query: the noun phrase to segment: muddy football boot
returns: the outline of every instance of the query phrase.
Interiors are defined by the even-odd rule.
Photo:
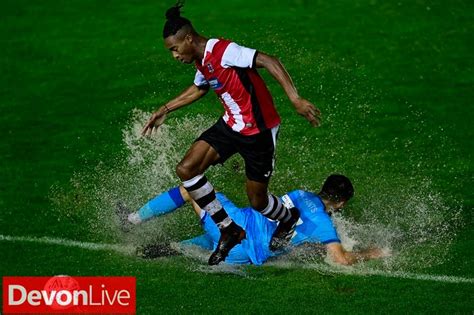
[[[275,251],[281,250],[286,247],[289,243],[294,234],[296,225],[300,217],[299,210],[294,207],[289,210],[291,214],[291,218],[286,222],[279,222],[277,227],[273,234],[270,244],[270,250]]]
[[[229,226],[221,230],[221,235],[217,247],[210,257],[208,263],[210,265],[217,265],[221,262],[225,260],[229,253],[231,249],[241,242],[246,236],[245,231],[239,226],[233,222]]]

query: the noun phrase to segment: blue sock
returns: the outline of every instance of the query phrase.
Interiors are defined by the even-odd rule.
[[[139,216],[142,221],[147,220],[155,216],[159,216],[173,211],[177,209],[182,206],[185,202],[180,192],[179,186],[162,193],[149,201],[138,211]]]

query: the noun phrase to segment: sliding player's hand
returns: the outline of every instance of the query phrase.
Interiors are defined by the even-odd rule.
[[[165,120],[167,115],[167,111],[165,107],[161,107],[159,110],[154,113],[144,127],[142,131],[142,136],[148,136],[152,134],[155,131],[163,124]]]
[[[371,259],[375,259],[384,258],[392,256],[392,252],[391,249],[387,248],[371,248],[367,250],[368,257]]]
[[[302,98],[297,98],[293,103],[297,112],[304,117],[310,122],[313,127],[316,127],[320,125],[321,115],[321,113],[319,109],[318,109],[311,103],[307,100]]]

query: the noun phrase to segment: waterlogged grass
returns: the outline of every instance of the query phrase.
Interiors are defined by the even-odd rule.
[[[22,275],[41,275],[50,274],[124,276],[133,275],[137,277],[137,314],[172,313],[180,312],[195,313],[222,312],[227,313],[259,313],[271,311],[279,313],[295,312],[302,313],[344,313],[348,311],[355,314],[378,313],[382,310],[392,313],[402,313],[406,311],[417,313],[439,313],[470,312],[470,306],[466,298],[473,293],[472,284],[460,284],[394,279],[376,276],[368,276],[328,275],[301,269],[286,269],[271,267],[247,267],[239,274],[226,272],[220,273],[207,273],[192,261],[182,258],[159,260],[151,262],[104,252],[100,253],[77,249],[71,249],[53,246],[39,246],[27,244],[12,244],[0,243],[2,252],[11,253],[15,251],[28,252],[29,259],[18,265],[11,263],[14,259],[9,256],[6,264],[1,265],[11,274]],[[94,262],[85,265],[84,261]]]
[[[346,173],[355,183],[356,197],[346,210],[343,232],[363,244],[369,242],[393,248],[394,259],[367,265],[385,272],[400,271],[474,278],[473,253],[472,137],[473,63],[472,55],[473,3],[464,0],[447,3],[388,1],[273,1],[271,2],[217,1],[210,3],[187,2],[185,12],[199,32],[212,37],[221,36],[280,57],[293,77],[301,94],[314,102],[323,112],[323,126],[314,130],[295,113],[279,85],[263,71],[283,120],[278,147],[278,162],[271,190],[278,194],[297,188],[317,191],[325,177],[332,172]],[[222,109],[213,95],[173,115],[160,135],[152,140],[137,139],[138,130],[148,113],[191,83],[194,68],[176,63],[164,48],[160,37],[164,11],[171,3],[103,1],[3,1],[0,23],[0,40],[2,49],[0,85],[0,233],[4,235],[61,237],[74,240],[134,244],[159,240],[175,241],[195,235],[201,230],[189,207],[150,223],[126,237],[119,233],[111,209],[118,198],[135,208],[159,191],[179,182],[173,177],[173,166],[199,132],[216,121]],[[151,262],[107,252],[96,252],[56,246],[1,242],[0,275],[132,275],[137,277],[138,314],[165,312],[307,312],[472,313],[473,284],[454,284],[393,278],[349,276],[299,268],[249,267],[242,272],[213,273],[191,258],[175,257]],[[240,205],[245,205],[243,166],[240,158],[233,158],[226,166],[209,171],[212,182]]]

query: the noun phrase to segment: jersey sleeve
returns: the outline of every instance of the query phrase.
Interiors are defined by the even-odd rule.
[[[304,230],[305,232],[312,240],[327,244],[335,242],[341,242],[338,236],[335,226],[327,213],[323,209],[314,207],[314,205],[313,196],[302,190],[296,190],[285,194],[287,195],[282,196],[282,203],[288,208],[294,207],[298,208],[300,212],[304,212],[307,220]],[[311,209],[313,206],[314,210]]]
[[[221,62],[222,67],[227,68],[232,67],[247,68],[251,68],[255,66],[255,59],[257,55],[257,50],[241,46],[233,42],[227,46],[224,52]]]
[[[317,226],[313,233],[313,234],[321,243],[326,244],[332,243],[334,242],[341,243],[336,230],[329,216],[324,213],[318,213],[316,218]]]
[[[194,80],[194,84],[198,87],[202,87],[204,86],[209,85],[208,81],[207,81],[202,73],[198,70],[196,70],[196,72]]]

